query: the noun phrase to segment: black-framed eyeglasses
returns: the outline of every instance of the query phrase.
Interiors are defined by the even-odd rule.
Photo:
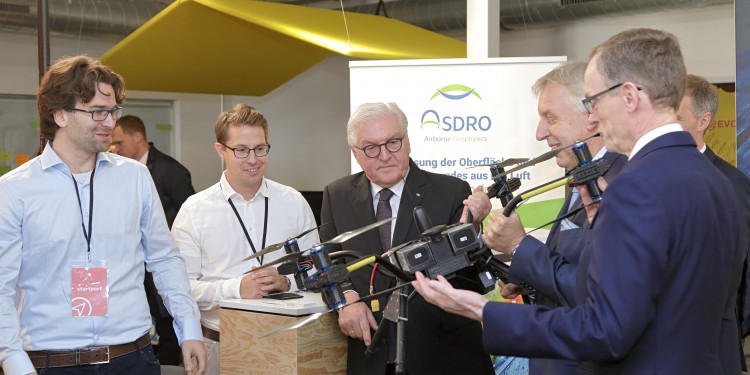
[[[118,106],[108,110],[101,109],[95,110],[86,110],[75,108],[68,109],[70,111],[74,111],[91,114],[90,115],[93,121],[102,121],[106,120],[108,116],[112,116],[113,120],[117,120],[121,116],[123,108]]]
[[[582,100],[582,104],[588,113],[591,114],[594,112],[594,101],[605,94],[612,90],[616,89],[622,86],[625,83],[619,83],[591,96],[587,97]]]
[[[259,145],[254,148],[250,148],[243,146],[238,147],[234,148],[226,145],[227,144],[220,143],[225,147],[231,150],[236,158],[241,159],[248,158],[252,150],[256,157],[263,157],[268,155],[270,151],[271,145],[269,144],[265,144]]]
[[[384,146],[389,152],[393,153],[398,152],[401,148],[403,143],[402,141],[406,136],[392,138],[385,143],[377,144],[371,144],[366,146],[362,148],[355,146],[354,147],[360,150],[362,150],[365,155],[370,158],[375,158],[379,156],[381,152],[381,148]]]

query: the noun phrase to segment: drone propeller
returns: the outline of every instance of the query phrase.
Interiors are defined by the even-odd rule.
[[[367,231],[389,222],[395,219],[395,217],[391,217],[360,228],[342,233],[330,240],[321,243],[321,245],[330,244],[338,244],[342,243]],[[287,254],[273,261],[248,271],[245,274],[291,260],[293,260],[302,256],[311,249],[307,249],[302,251],[293,253]]]
[[[253,254],[242,260],[245,261],[260,257],[266,254],[283,248],[285,244],[292,240],[296,240],[306,235],[311,232],[320,228],[328,223],[327,222],[315,227],[307,230],[296,236],[292,237],[287,240],[283,242],[277,243],[266,247],[259,252]]]
[[[579,142],[582,142],[590,139],[601,135],[597,133],[580,141],[576,141],[576,142],[570,145],[553,150],[547,152],[522,164],[510,169],[495,176],[492,178],[499,178],[507,175],[511,173],[550,159],[554,157],[561,152],[566,149],[570,148]]]
[[[322,312],[318,312],[305,317],[289,324],[277,328],[259,337],[259,338],[263,338],[280,333],[282,332],[299,328],[314,322],[324,315],[331,312],[339,310],[335,308]],[[383,290],[383,291],[362,297],[354,303],[344,305],[344,306],[340,308],[345,308],[355,303],[362,302],[366,302],[380,296],[402,288],[411,285],[410,283],[403,283],[391,288]]]
[[[323,244],[339,244],[370,230],[371,229],[378,227],[383,224],[387,223],[395,219],[397,217],[393,217],[385,219],[379,221],[357,229],[344,232],[329,240],[322,243]]]
[[[503,168],[508,166],[525,162],[529,160],[529,158],[508,158],[510,159],[505,159],[504,161],[497,163],[492,163],[478,164],[473,166],[467,167],[470,168],[489,166],[495,166]]]

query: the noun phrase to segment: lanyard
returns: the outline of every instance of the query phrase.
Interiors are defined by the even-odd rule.
[[[228,201],[234,212],[244,232],[245,236],[251,247],[253,254],[257,253],[256,249],[242,220],[235,206],[229,197]],[[265,197],[265,207],[264,222],[262,244],[262,248],[265,248],[266,240],[267,229],[268,213],[268,197]],[[263,262],[263,255],[259,258],[259,262],[262,266]]]
[[[93,230],[92,226],[93,210],[93,182],[96,165],[96,162],[91,172],[90,179],[90,199],[89,203],[88,232],[84,223],[84,217],[83,213],[82,204],[79,191],[77,186],[77,182],[71,173],[71,178],[73,182],[77,197],[81,214],[81,221],[83,233],[87,243],[87,259],[90,260],[91,258],[90,251],[91,253],[91,248],[90,243]]]

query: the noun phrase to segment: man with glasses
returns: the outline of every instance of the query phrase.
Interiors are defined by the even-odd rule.
[[[492,207],[487,196],[479,187],[473,195],[467,182],[452,177],[423,171],[411,160],[406,116],[395,103],[366,103],[356,108],[348,121],[347,136],[351,152],[364,171],[332,182],[324,190],[320,221],[329,223],[320,229],[321,240],[328,240],[341,233],[367,225],[383,218],[395,216],[397,220],[344,242],[340,248],[358,251],[364,255],[380,255],[391,247],[420,238],[420,233],[411,213],[416,205],[424,207],[434,225],[456,223],[471,210],[476,228]],[[428,304],[419,296],[409,302],[405,344],[405,363],[408,374],[493,374],[490,358],[481,345],[481,325],[465,318],[446,313]],[[344,291],[349,306],[339,311],[340,330],[349,337],[347,373],[364,375],[393,373],[396,347],[394,331],[385,333],[383,342],[376,343],[378,351],[371,357],[366,357],[365,352],[388,300],[385,296],[367,303],[357,302],[360,296],[382,291],[396,283],[379,273],[360,270],[352,274],[351,285]]]
[[[191,195],[195,193],[191,180],[190,172],[185,167],[172,157],[159,151],[147,138],[145,125],[139,116],[127,115],[117,119],[112,135],[111,152],[136,160],[147,167],[154,182],[162,204],[169,228],[170,228],[182,203]],[[178,366],[181,362],[180,352],[173,326],[173,320],[164,307],[162,299],[157,293],[151,273],[147,272],[145,276],[145,286],[151,312],[155,322],[155,328],[159,338],[156,354],[161,364]]]
[[[80,56],[60,60],[51,66],[41,81],[37,96],[41,130],[48,143],[40,155],[0,178],[0,336],[0,361],[6,374],[26,374],[41,371],[46,374],[97,373],[160,374],[160,368],[150,344],[151,318],[143,287],[144,267],[153,273],[157,288],[164,293],[167,308],[174,318],[188,373],[204,373],[207,353],[201,339],[198,309],[190,294],[183,260],[172,243],[159,198],[147,169],[133,160],[106,153],[111,141],[111,132],[121,111],[119,105],[126,99],[123,79],[109,68],[88,57]]]
[[[182,206],[172,227],[172,234],[186,262],[192,293],[200,308],[204,337],[209,353],[208,374],[219,374],[219,351],[220,345],[219,302],[224,299],[247,298],[259,298],[270,293],[289,291],[293,281],[279,273],[274,266],[249,274],[245,272],[284,256],[282,252],[275,252],[247,261],[242,260],[272,244],[282,242],[316,226],[311,208],[302,195],[292,188],[265,178],[264,173],[268,165],[271,146],[268,140],[268,123],[264,115],[248,104],[238,104],[231,109],[220,114],[215,124],[215,150],[227,167],[218,183],[190,197]],[[317,233],[313,231],[299,239],[299,248],[305,250],[319,242]]]
[[[504,286],[503,297],[511,299],[521,292],[521,285],[532,291],[532,304],[552,307],[575,305],[576,278],[578,262],[585,242],[585,234],[588,229],[585,212],[577,190],[573,189],[568,195],[557,217],[566,217],[553,224],[546,242],[542,243],[532,236],[525,236],[525,230],[517,213],[505,218],[501,210],[492,211],[482,238],[488,247],[512,256],[509,278],[511,283]],[[578,141],[585,139],[594,160],[605,157],[611,166],[604,176],[608,181],[616,176],[625,163],[624,155],[607,152],[602,137],[590,138],[599,132],[598,122],[590,122],[588,113],[581,102],[583,98],[583,79],[587,64],[582,62],[568,62],[552,70],[537,80],[532,89],[538,100],[538,113],[540,117],[536,133],[537,140],[546,142],[552,150],[568,146]],[[561,375],[578,373],[577,362],[540,358],[529,358],[529,375]],[[556,163],[567,173],[579,165],[578,161],[572,150],[568,148],[560,151],[555,157]]]
[[[733,311],[744,255],[738,245],[740,215],[736,196],[727,179],[698,151],[692,138],[677,122],[676,114],[685,89],[686,73],[677,38],[667,32],[649,29],[631,29],[615,35],[595,48],[585,74],[584,88],[590,121],[598,121],[607,150],[628,155],[629,160],[605,191],[601,204],[592,204],[586,187],[578,186],[592,227],[580,258],[575,307],[548,308],[487,302],[481,295],[454,289],[443,280],[428,280],[418,273],[415,287],[429,302],[484,323],[484,343],[491,352],[532,357],[539,356],[579,360],[579,373],[656,374],[721,374],[738,373],[738,369],[726,367],[722,360],[721,341],[737,330],[727,329],[721,320]]]

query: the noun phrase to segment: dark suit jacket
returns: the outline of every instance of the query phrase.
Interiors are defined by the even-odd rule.
[[[742,215],[740,248],[744,249],[745,255],[743,274],[738,292],[736,310],[736,314],[739,328],[739,335],[734,342],[727,340],[721,343],[728,346],[722,350],[723,362],[729,364],[729,370],[725,373],[738,373],[736,359],[738,350],[741,369],[746,370],[745,358],[742,347],[742,332],[750,329],[750,300],[747,289],[748,282],[747,263],[747,256],[750,252],[750,178],[741,171],[719,157],[707,146],[704,154],[730,181],[739,201]]]
[[[406,326],[406,350],[405,363],[409,374],[493,374],[489,356],[482,346],[481,325],[477,322],[448,313],[428,303],[418,295],[409,303],[408,322]],[[412,240],[418,239],[420,234],[414,221],[412,213],[416,204],[424,207],[434,225],[454,223],[459,221],[463,208],[463,200],[471,194],[469,184],[453,177],[422,171],[410,160],[410,169],[400,203],[393,235],[393,246]],[[341,179],[326,186],[322,199],[321,222],[326,223],[320,230],[321,241],[326,241],[343,232],[370,224],[376,221],[369,179],[361,172]],[[372,358],[365,358],[364,353],[366,348],[360,340],[349,339],[348,374],[384,374],[389,343],[381,343],[378,351]],[[341,244],[343,249],[354,250],[366,255],[383,253],[377,229],[372,230]],[[371,269],[367,268],[352,273],[352,286],[362,296],[367,295]],[[381,291],[393,284],[379,273],[375,278],[374,291]],[[381,308],[387,304],[384,297],[380,302]],[[376,318],[380,321],[381,314],[376,312]]]
[[[154,181],[158,193],[170,228],[181,206],[189,196],[196,194],[192,185],[190,172],[181,164],[176,160],[170,156],[163,153],[154,147],[153,143],[149,142],[150,148],[146,164]]]
[[[170,228],[181,206],[187,198],[196,192],[191,183],[191,176],[187,169],[172,157],[161,152],[149,141],[149,150],[146,165],[150,172],[162,204],[169,228]],[[151,274],[147,272],[144,281],[148,300],[152,316],[171,319],[153,283]],[[170,323],[157,328],[168,330],[173,330]]]
[[[517,249],[511,264],[509,281],[535,290],[535,303],[552,307],[562,305],[571,307],[575,305],[576,278],[580,253],[584,245],[583,234],[587,226],[587,218],[585,210],[581,210],[568,219],[579,228],[561,231],[560,221],[553,224],[545,244],[530,236],[526,236]],[[572,375],[577,373],[577,362],[573,361],[537,358],[529,358],[529,375]],[[610,167],[604,176],[610,182],[624,166],[627,159],[624,155],[608,152],[603,156],[610,162]],[[568,208],[572,194],[568,194],[558,217],[568,212]],[[570,209],[574,210],[583,206],[579,196]]]
[[[696,148],[691,136],[684,131],[663,135],[650,142],[633,157],[610,183],[588,235],[590,240],[582,252],[579,265],[585,281],[577,283],[577,305],[573,307],[514,306],[509,304],[489,303],[484,308],[484,342],[490,352],[533,357],[552,357],[586,361],[578,366],[581,373],[647,374],[724,374],[720,350],[723,330],[722,319],[733,308],[744,254],[738,251],[739,231],[737,201],[728,181]]]

